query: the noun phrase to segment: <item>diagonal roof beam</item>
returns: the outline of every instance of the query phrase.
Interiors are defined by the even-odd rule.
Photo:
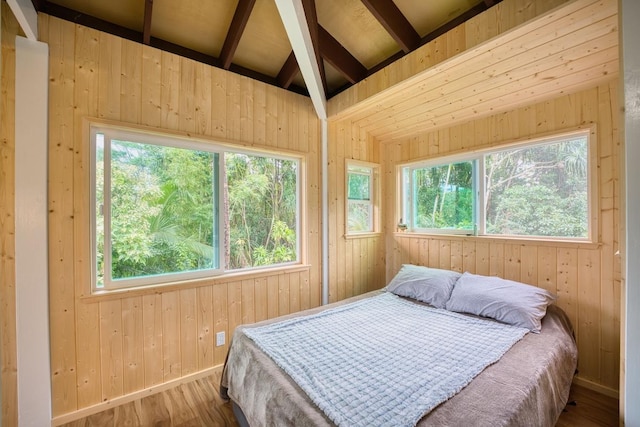
[[[292,84],[293,80],[298,73],[299,72],[299,68],[295,57],[295,53],[292,51],[285,62],[278,74],[276,78],[278,83],[282,88],[286,89]]]
[[[320,53],[322,57],[344,75],[350,83],[354,84],[363,79],[367,73],[367,69],[332,36],[321,26],[319,26],[319,41]]]
[[[223,68],[228,70],[231,64],[234,55],[255,3],[255,0],[239,0],[238,4],[236,9],[220,54],[220,60]]]
[[[392,0],[361,0],[362,2],[400,46],[406,54],[419,46],[421,39],[419,35]]]
[[[302,3],[306,18],[311,38],[313,49],[316,55],[316,60],[318,64],[321,78],[321,81],[326,95],[327,88],[325,68],[320,54],[319,43],[319,27],[315,2],[315,0],[302,0]]]
[[[484,2],[487,8],[490,8],[491,7],[496,3],[495,0],[484,0]]]
[[[327,119],[326,97],[322,83],[319,66],[316,54],[314,50],[302,0],[274,0],[277,7],[289,39],[313,104],[317,114],[320,119]]]
[[[20,26],[28,39],[32,41],[38,41],[38,21],[37,12],[33,3],[29,0],[8,0],[7,2]]]
[[[153,0],[145,0],[144,20],[143,31],[143,42],[145,45],[149,45],[151,40],[151,26],[152,16]]]

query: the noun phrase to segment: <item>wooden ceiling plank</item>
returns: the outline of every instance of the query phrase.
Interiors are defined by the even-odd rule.
[[[615,25],[616,18],[611,16],[609,25],[593,33],[594,40],[586,40],[564,48],[557,45],[555,51],[544,52],[547,45],[539,47],[482,68],[483,63],[482,59],[465,63],[465,69],[446,71],[435,77],[415,85],[411,94],[405,93],[403,98],[399,93],[396,99],[401,101],[390,109],[384,108],[356,119],[361,127],[370,130],[420,120],[431,115],[430,111],[442,112],[450,108],[461,108],[460,103],[473,101],[477,106],[497,95],[505,96],[514,91],[525,90],[517,84],[530,79],[557,80],[557,76],[579,72],[590,69],[613,60],[617,54],[617,33],[610,31]],[[583,41],[592,29],[586,28],[581,32],[573,33],[563,38],[567,39],[575,35],[574,40]],[[528,56],[534,57],[535,61],[527,62]]]
[[[486,110],[494,111],[503,108],[504,101],[492,104],[492,100],[498,97],[514,99],[525,96],[530,92],[537,92],[540,82],[559,81],[565,76],[573,75],[575,79],[588,78],[592,75],[606,79],[616,72],[609,64],[614,63],[618,54],[618,33],[610,30],[616,27],[616,16],[608,18],[609,24],[597,31],[585,27],[581,33],[575,33],[575,40],[581,41],[587,38],[586,33],[593,32],[594,39],[571,45],[562,45],[546,55],[539,48],[537,52],[532,51],[536,61],[527,63],[525,53],[491,65],[484,69],[480,69],[481,62],[469,62],[464,65],[474,72],[465,76],[467,70],[450,71],[416,85],[413,92],[416,96],[405,94],[402,104],[394,104],[392,108],[384,108],[353,120],[362,128],[378,136],[379,129],[410,129],[414,123],[432,118],[434,113],[456,115],[458,110],[469,107],[475,108],[476,112]]]
[[[470,105],[454,105],[451,112],[434,117],[423,119],[419,122],[415,122],[409,125],[404,124],[395,128],[384,128],[372,131],[371,135],[384,142],[402,139],[413,136],[419,133],[449,126],[516,109],[525,105],[529,105],[560,96],[578,92],[618,78],[618,71],[619,61],[617,59],[584,72],[566,75],[556,80],[539,81],[533,90],[519,92],[512,87],[509,92],[499,98],[488,100],[480,104]],[[513,97],[513,93],[521,93],[522,97]]]
[[[281,87],[287,89],[291,84],[298,73],[299,69],[298,64],[295,57],[295,53],[292,51],[285,62],[278,74],[276,79]]]
[[[323,27],[319,25],[319,41],[320,53],[323,58],[339,71],[353,84],[363,79],[366,75],[367,71],[365,67],[334,38]]]
[[[362,2],[382,25],[398,44],[405,53],[412,51],[420,45],[421,39],[419,35],[412,26],[411,24],[392,0],[361,0]]]
[[[239,0],[238,4],[236,9],[221,51],[220,60],[223,68],[228,70],[231,64],[232,60],[241,38],[253,8],[255,4],[255,0]]]
[[[143,42],[145,45],[149,45],[151,40],[151,26],[152,18],[153,0],[145,0],[144,20],[143,31]]]
[[[582,27],[610,16],[612,12],[606,8],[600,8],[600,3],[593,0],[578,0],[563,7],[563,14],[553,13],[537,18],[502,35],[494,38],[454,56],[423,71],[405,79],[391,87],[379,91],[374,95],[342,107],[338,110],[334,109],[340,104],[330,103],[331,115],[337,118],[357,120],[362,117],[386,108],[391,105],[399,106],[406,98],[406,94],[399,94],[406,88],[414,88],[427,80],[431,86],[434,80],[447,74],[450,70],[454,70],[462,64],[468,65],[472,61],[483,61],[486,66],[491,65],[492,61],[484,56],[489,52],[496,52],[504,46],[510,49],[501,56],[505,59],[535,47],[553,40],[559,36],[568,34]],[[473,73],[475,69],[466,67],[469,73]]]

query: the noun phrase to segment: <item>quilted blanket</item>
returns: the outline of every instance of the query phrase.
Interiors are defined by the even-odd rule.
[[[350,426],[413,426],[425,414],[460,391],[477,375],[489,365],[497,361],[508,349],[525,335],[528,330],[408,302],[388,292],[378,296],[311,315],[253,328],[246,328],[244,332],[284,370],[288,373],[317,406],[337,425]]]

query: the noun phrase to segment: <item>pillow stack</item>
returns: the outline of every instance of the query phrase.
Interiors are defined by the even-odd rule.
[[[385,289],[397,295],[414,299],[427,303],[437,308],[491,318],[504,323],[528,329],[532,332],[538,333],[541,329],[541,319],[545,316],[547,307],[557,298],[544,289],[496,277],[477,275],[466,272],[462,274],[457,272],[405,264]]]

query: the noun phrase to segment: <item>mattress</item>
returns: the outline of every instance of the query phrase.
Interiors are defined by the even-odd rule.
[[[577,362],[577,351],[570,322],[564,312],[556,306],[550,306],[542,323],[542,329],[539,334],[529,333],[512,347],[500,360],[483,371],[460,392],[431,411],[420,419],[418,426],[454,426],[458,425],[491,426],[554,426],[566,403]],[[240,411],[239,418],[245,420],[251,427],[266,426],[330,426],[334,425],[297,384],[266,354],[245,334],[245,329],[294,317],[315,313],[363,298],[368,298],[379,293],[375,292],[351,299],[291,315],[237,328],[234,334],[224,368],[221,384],[221,394],[223,398],[232,400]]]

